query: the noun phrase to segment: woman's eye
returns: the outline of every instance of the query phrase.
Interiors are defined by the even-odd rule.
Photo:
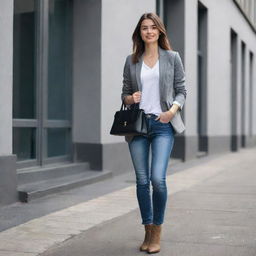
[[[151,27],[142,27],[142,31],[143,29],[144,31],[149,29],[156,30],[158,28],[155,26]]]

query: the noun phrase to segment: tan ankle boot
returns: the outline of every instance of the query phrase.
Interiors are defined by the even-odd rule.
[[[147,251],[150,240],[151,234],[152,224],[143,225],[145,226],[145,237],[143,242],[141,246],[140,247],[140,251]]]
[[[160,251],[160,241],[161,235],[162,225],[155,225],[153,224],[151,232],[151,236],[150,241],[147,252],[150,254],[155,253],[161,252]]]

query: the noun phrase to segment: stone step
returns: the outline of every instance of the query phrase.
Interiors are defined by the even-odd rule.
[[[19,169],[17,171],[18,181],[18,185],[26,184],[28,183],[39,182],[43,180],[47,180],[55,178],[62,177],[68,175],[78,174],[90,169],[89,167],[89,163],[85,162],[81,163],[73,163],[67,162],[69,163],[62,163],[50,164],[43,167],[34,167]]]
[[[47,195],[56,193],[70,189],[90,184],[112,177],[112,172],[107,170],[99,171],[85,170],[84,172],[76,174],[63,176],[64,177],[52,178],[43,180],[36,182],[23,184],[18,186],[19,198],[21,202],[28,202],[34,199],[42,197]]]

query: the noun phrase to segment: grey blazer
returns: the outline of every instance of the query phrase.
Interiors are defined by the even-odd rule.
[[[185,129],[184,123],[181,118],[180,112],[185,102],[186,96],[185,79],[185,75],[183,65],[179,53],[176,51],[168,50],[164,50],[159,47],[159,68],[160,102],[162,111],[164,112],[170,109],[174,101],[178,102],[180,104],[180,108],[175,115],[171,121],[170,121],[174,129],[175,133],[182,133]],[[142,91],[142,86],[140,76],[143,59],[143,56],[140,57],[139,62],[135,63],[136,64],[132,63],[132,55],[129,55],[126,59],[123,74],[123,86],[122,90],[121,99],[123,100],[125,96],[131,95],[137,91]],[[126,141],[129,142],[134,136],[126,136]]]

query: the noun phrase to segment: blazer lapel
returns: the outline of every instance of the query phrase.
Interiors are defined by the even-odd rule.
[[[160,100],[163,100],[163,98],[165,90],[164,77],[166,66],[166,60],[164,50],[162,50],[159,46],[159,88],[160,96]]]
[[[142,91],[141,75],[141,71],[143,59],[143,57],[144,53],[139,59],[139,63],[138,61],[135,66],[136,72],[136,78],[139,92],[140,91]]]

